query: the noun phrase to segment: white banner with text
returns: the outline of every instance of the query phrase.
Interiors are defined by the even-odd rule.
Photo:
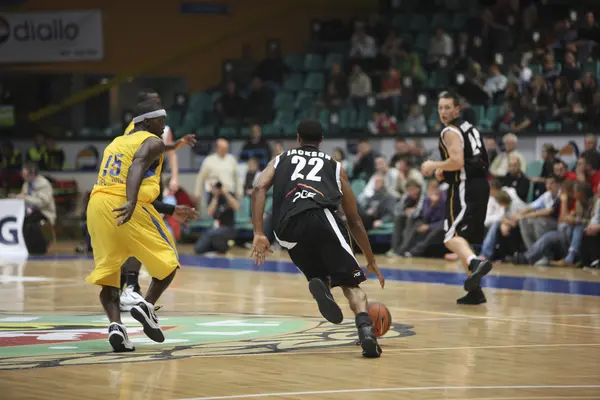
[[[27,256],[28,252],[23,235],[23,226],[26,209],[25,201],[21,199],[0,199],[0,256],[3,258],[11,256]]]
[[[83,11],[38,12],[26,13],[0,13],[0,63],[47,62],[100,60],[104,57],[103,46],[103,38],[102,15],[100,10]]]

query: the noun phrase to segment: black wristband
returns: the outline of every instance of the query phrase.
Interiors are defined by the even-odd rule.
[[[171,215],[173,214],[175,210],[175,206],[167,204],[163,202],[156,200],[155,200],[152,204],[156,210],[160,213],[164,214]]]

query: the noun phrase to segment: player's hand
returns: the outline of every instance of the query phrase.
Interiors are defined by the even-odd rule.
[[[194,220],[198,218],[198,214],[195,209],[185,205],[176,206],[172,216],[177,220],[185,224],[189,221]]]
[[[443,171],[442,169],[436,169],[435,172],[435,177],[438,181],[442,182],[444,180],[444,176]]]
[[[113,209],[113,212],[115,212],[118,214],[114,218],[118,219],[117,226],[120,226],[128,222],[131,218],[135,210],[136,203],[131,202],[127,201],[124,205],[118,208]]]
[[[195,134],[188,134],[178,140],[176,144],[176,149],[178,149],[186,145],[188,145],[192,147],[194,147],[197,141],[196,138]]]
[[[421,171],[425,176],[429,176],[436,170],[435,165],[433,161],[427,160],[429,161],[425,161],[421,166]]]
[[[365,276],[369,276],[372,272],[376,275],[383,290],[385,283],[385,279],[382,274],[375,262],[369,262],[367,265],[367,270],[365,274]]]
[[[263,264],[265,260],[267,253],[273,253],[273,251],[270,247],[270,243],[267,237],[263,234],[255,234],[253,241],[253,246],[251,254],[251,257],[254,258],[254,262],[259,266]]]

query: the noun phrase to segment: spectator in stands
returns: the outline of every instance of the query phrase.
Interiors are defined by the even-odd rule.
[[[46,170],[46,146],[45,142],[46,140],[43,134],[40,133],[35,135],[34,142],[34,146],[28,149],[26,156],[26,161],[36,163],[40,170]]]
[[[516,81],[508,81],[507,88],[504,97],[504,104],[509,103],[510,105],[510,110],[519,110],[521,102],[520,101],[521,95],[519,92],[519,87]],[[506,107],[505,110],[506,113]]]
[[[422,112],[422,108],[418,104],[414,104],[409,107],[409,112],[405,120],[403,129],[407,133],[415,134],[414,133],[424,134],[428,132],[427,123],[425,117]]]
[[[400,56],[400,47],[402,44],[402,40],[399,38],[394,30],[391,30],[388,34],[381,48],[381,54],[391,60],[396,58]]]
[[[544,79],[551,85],[559,75],[554,58],[552,54],[547,54],[544,59],[544,63],[542,67],[542,71]]]
[[[250,123],[255,123],[262,124],[267,122],[272,119],[272,109],[274,96],[272,91],[264,85],[261,78],[256,75],[252,80],[251,88],[246,101],[246,112]]]
[[[508,133],[503,136],[504,147],[505,151],[501,153],[495,158],[490,167],[490,173],[495,176],[501,177],[506,175],[508,171],[508,164],[509,156],[513,155],[520,159],[522,170],[524,173],[527,164],[527,160],[523,154],[517,150],[518,140],[517,136],[512,133]]]
[[[349,80],[349,93],[351,98],[355,104],[355,107],[358,108],[362,102],[364,102],[366,97],[372,94],[372,83],[370,78],[367,74],[363,72],[362,68],[357,63],[353,67],[352,73]]]
[[[595,76],[590,72],[586,72],[584,76],[583,82],[583,87],[581,91],[580,98],[582,105],[585,107],[592,105],[593,101],[593,96],[597,89],[597,81]]]
[[[367,230],[374,228],[379,228],[383,223],[393,221],[394,213],[395,199],[389,194],[387,189],[385,186],[385,176],[376,173],[374,181],[374,191],[372,196],[365,198],[362,205],[359,209],[360,215],[364,225]]]
[[[270,47],[267,54],[267,58],[260,62],[254,75],[260,77],[266,86],[277,92],[284,80],[291,72],[290,68],[285,64],[281,54],[280,48],[272,48]]]
[[[64,169],[66,165],[65,154],[62,148],[58,146],[54,138],[49,137],[45,140],[46,148],[46,158],[45,156],[47,170],[52,171],[59,171]]]
[[[421,187],[424,183],[424,178],[419,169],[414,167],[412,160],[412,158],[407,157],[405,158],[401,158],[396,162],[395,167],[398,171],[398,178],[396,184],[396,188],[398,192],[402,194],[406,192],[408,182],[413,181],[417,182]]]
[[[391,242],[391,249],[387,252],[387,256],[402,255],[400,251],[403,240],[405,227],[408,220],[416,218],[421,214],[424,198],[424,192],[422,189],[422,182],[418,182],[414,180],[408,180],[405,185],[406,191],[401,198],[395,205],[393,230]]]
[[[216,182],[212,186],[208,209],[208,215],[215,220],[215,224],[214,228],[205,231],[195,245],[195,254],[203,254],[211,251],[215,251],[219,253],[226,253],[229,247],[227,242],[234,239],[236,235],[235,224],[235,213],[239,208],[239,203],[235,196],[234,191],[220,182]]]
[[[592,211],[592,189],[588,184],[576,183],[574,190],[574,208],[567,213],[566,199],[561,198],[561,215],[559,229],[563,235],[568,245],[567,250],[567,254],[564,259],[565,264],[570,265],[574,265],[576,260],[580,255],[581,246],[583,241],[584,231],[591,217]]]
[[[402,43],[399,49],[399,53],[396,58],[392,60],[391,64],[395,66],[401,74],[403,76],[411,77],[415,81],[418,83],[423,83],[426,79],[426,74],[421,62],[419,54],[413,51],[408,43]]]
[[[357,197],[358,203],[364,205],[368,199],[372,198],[375,192],[377,176],[384,176],[384,186],[388,193],[395,199],[399,199],[401,195],[397,190],[396,186],[398,181],[399,171],[395,168],[391,168],[383,156],[378,156],[375,160],[375,173],[368,181],[362,192]]]
[[[454,62],[454,68],[456,72],[465,72],[469,69],[471,62],[471,53],[472,47],[470,43],[470,39],[467,32],[459,32],[458,39],[453,57],[455,61]]]
[[[235,62],[235,66],[234,70],[235,74],[234,77],[236,81],[242,88],[246,88],[250,85],[253,75],[256,70],[258,64],[254,58],[252,49],[251,45],[246,43],[242,47],[242,57]]]
[[[365,29],[368,35],[374,38],[376,43],[382,43],[388,34],[389,30],[380,13],[375,12],[370,14],[368,24]]]
[[[487,152],[488,152],[488,156],[490,164],[492,164],[498,154],[498,145],[495,138],[493,137],[485,137],[484,139]]]
[[[341,167],[345,170],[349,169],[348,168],[348,161],[346,155],[344,151],[341,147],[336,147],[338,148],[335,148],[332,154],[332,158],[341,164]]]
[[[569,171],[566,163],[560,159],[556,159],[553,165],[553,176],[561,186],[564,181],[577,181],[577,175],[574,171]]]
[[[9,140],[4,140],[0,146],[0,190],[11,191],[9,190],[19,188],[21,180],[20,171],[22,167],[22,153],[17,149],[15,149],[13,142]]]
[[[353,166],[352,173],[352,180],[357,179],[362,179],[369,180],[375,171],[375,155],[371,148],[370,144],[367,139],[362,139],[359,141],[356,158]]]
[[[571,114],[572,117],[578,120],[584,120],[586,128],[592,130],[596,130],[600,128],[600,92],[598,91],[594,93],[592,105],[587,107],[585,111],[585,117],[580,114],[575,114],[574,111],[576,107],[575,105],[571,105],[573,110]],[[578,107],[582,107],[580,103]]]
[[[412,154],[411,149],[409,145],[405,139],[401,137],[397,137],[395,144],[395,152],[393,157],[392,157],[389,165],[396,166],[398,161],[404,158],[412,160],[413,155]]]
[[[439,63],[441,59],[449,60],[452,56],[454,52],[454,46],[453,39],[440,27],[435,29],[435,34],[430,38],[427,59],[427,64],[430,69],[434,69]]]
[[[240,161],[247,161],[251,158],[255,158],[258,162],[261,169],[263,169],[272,158],[272,152],[267,140],[263,137],[260,125],[253,125],[251,128],[251,136],[242,148],[239,158]]]
[[[398,123],[396,117],[392,115],[389,115],[385,112],[381,112],[375,111],[372,114],[372,119],[368,123],[368,129],[370,133],[375,134],[384,134],[395,135],[398,131]]]
[[[519,132],[525,130],[530,127],[532,122],[529,119],[526,114],[517,115],[514,111],[510,102],[506,100],[503,107],[503,114],[497,117],[493,125],[493,130],[501,133],[514,132]]]
[[[260,173],[259,164],[256,158],[252,157],[248,159],[247,169],[244,184],[244,192],[246,196],[250,197],[254,186],[254,182]]]
[[[562,67],[561,76],[565,78],[571,87],[574,86],[574,82],[580,79],[581,75],[581,70],[577,64],[574,54],[571,52],[567,52],[565,55],[565,61]]]
[[[545,123],[551,118],[552,108],[552,99],[549,90],[547,81],[541,76],[535,76],[531,85],[531,94],[533,109],[535,116],[535,124],[539,129],[544,130]]]
[[[436,244],[443,242],[444,233],[445,207],[445,201],[446,193],[442,192],[439,187],[439,183],[435,180],[429,180],[427,193],[423,202],[423,207],[420,214],[417,218],[408,220],[403,233],[403,240],[399,250],[402,255],[406,257],[423,257],[430,246]]]
[[[554,89],[552,95],[552,100],[553,116],[556,121],[562,122],[563,118],[571,113],[571,108],[568,102],[568,96],[570,89],[567,82],[565,78],[559,77],[554,80]]]
[[[541,194],[545,192],[546,188],[545,182],[548,177],[553,176],[554,172],[554,163],[558,160],[557,156],[558,150],[551,143],[547,143],[542,146],[541,159],[543,163],[540,175],[538,177],[534,177],[530,176],[529,178],[534,185],[533,199],[537,199]]]
[[[598,146],[597,139],[595,134],[587,134],[584,138],[584,150],[581,154],[581,157],[588,157],[591,162],[592,166],[594,170],[600,170],[600,153],[598,150]]]
[[[506,89],[508,82],[507,78],[501,73],[500,68],[498,64],[492,64],[490,67],[490,74],[484,84],[483,89],[488,95],[491,99],[495,99],[497,95],[504,93]]]
[[[325,93],[325,100],[328,107],[333,108],[338,108],[342,106],[343,102],[347,99],[349,90],[348,85],[348,79],[342,71],[340,64],[334,63],[332,66],[330,75],[329,75]]]
[[[593,165],[594,159],[593,155],[590,154],[586,156],[581,156],[578,160],[576,169],[577,181],[583,184],[590,185],[595,193],[600,182],[600,171],[594,169]]]
[[[385,109],[393,115],[398,115],[400,110],[400,102],[402,94],[402,87],[401,76],[397,69],[392,66],[391,65],[386,74],[383,75],[381,81],[381,90],[379,95],[380,103]]]
[[[220,123],[227,124],[234,124],[239,122],[239,119],[244,115],[244,99],[238,94],[235,82],[233,81],[229,81],[226,86],[226,92],[216,101],[215,107]]]
[[[10,198],[24,199],[27,208],[23,226],[23,235],[28,249],[31,254],[42,254],[46,253],[48,244],[42,232],[42,226],[47,223],[53,226],[56,220],[56,207],[55,200],[53,196],[53,188],[51,184],[44,176],[40,175],[36,164],[32,162],[28,162],[23,166],[22,173],[24,183],[20,194],[9,194]]]
[[[600,268],[600,201],[598,197],[600,192],[599,190],[596,193],[594,207],[589,224],[587,226],[584,231],[584,236],[582,240],[580,261],[583,266],[587,266],[593,268]]]
[[[518,196],[522,201],[527,201],[529,191],[530,183],[529,179],[522,171],[521,160],[513,154],[509,156],[508,165],[508,171],[506,175],[502,178],[502,185],[505,187],[509,187],[515,189]]]
[[[377,53],[377,45],[375,39],[367,34],[363,24],[359,23],[356,26],[355,32],[351,38],[351,42],[350,57],[354,58],[371,59],[376,57]]]
[[[516,246],[518,233],[517,222],[514,217],[518,214],[520,210],[524,209],[527,205],[518,195],[516,189],[509,187],[503,187],[499,180],[493,179],[490,183],[490,198],[488,204],[488,210],[485,223],[488,228],[481,250],[481,256],[491,260],[504,257],[499,257],[500,253],[512,255],[517,250]],[[501,252],[496,252],[496,248],[500,243],[504,241]]]
[[[518,222],[522,238],[526,248],[530,248],[545,232],[556,230],[558,222],[558,212],[556,203],[559,199],[559,185],[556,179],[552,177],[546,180],[546,185],[547,191],[540,197],[518,212],[514,219]]]
[[[204,203],[205,186],[209,187],[211,191],[215,182],[220,182],[232,192],[236,198],[241,198],[242,192],[239,182],[237,161],[233,155],[229,154],[229,144],[227,139],[221,138],[215,142],[215,153],[211,154],[205,158],[202,164],[196,180],[194,195],[199,205],[199,210],[201,210]]]

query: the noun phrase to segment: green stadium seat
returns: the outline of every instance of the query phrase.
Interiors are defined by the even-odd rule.
[[[493,122],[497,119],[498,116],[502,115],[503,111],[503,106],[491,106],[487,108],[486,113],[486,119]]]
[[[314,108],[310,107],[309,108],[305,108],[299,109],[299,110],[296,115],[295,121],[296,125],[302,120],[307,119],[311,119],[316,117],[316,111]]]
[[[291,123],[293,123],[294,119],[294,115],[293,111],[288,111],[280,110],[275,113],[277,114],[276,115],[274,121],[273,121],[275,125],[283,125]]]
[[[343,54],[337,53],[329,53],[326,57],[324,64],[324,68],[327,70],[330,70],[333,64],[338,64],[342,65],[344,58]]]
[[[195,221],[188,224],[190,231],[195,232],[201,231],[212,228],[214,225],[214,219],[209,217],[207,217],[200,220]]]
[[[277,124],[266,124],[261,127],[262,132],[264,136],[276,136],[280,135],[281,131],[281,126],[275,125]]]
[[[344,129],[348,129],[351,125],[352,111],[354,111],[349,108],[344,108],[340,110],[339,117],[340,118],[339,122],[340,128]]]
[[[277,93],[277,94],[274,100],[274,107],[277,111],[279,109],[286,110],[293,110],[294,97],[293,93],[285,91],[281,91]]]
[[[223,96],[223,92],[220,91],[216,91],[211,94],[211,105],[219,99],[219,98]]]
[[[242,137],[247,138],[251,136],[251,127],[242,127],[239,132],[239,135]]]
[[[297,91],[301,90],[303,85],[303,81],[302,74],[297,73],[293,73],[288,79],[284,81],[283,88],[284,90],[289,91]]]
[[[451,16],[446,13],[436,13],[431,19],[430,25],[430,29],[433,30],[439,27],[440,27],[445,30],[446,30],[450,29],[451,25]]]
[[[273,199],[272,195],[269,195],[266,199],[265,207],[265,211],[267,212],[271,210],[273,203]]]
[[[310,53],[305,55],[303,67],[304,71],[320,71],[324,69],[324,60],[323,55]]]
[[[526,171],[525,174],[529,177],[537,177],[541,176],[541,174],[544,162],[540,160],[532,160],[534,161],[529,161],[526,167]]]
[[[238,131],[236,127],[228,126],[220,126],[218,130],[218,132],[217,136],[221,137],[230,138],[237,136]]]
[[[485,107],[481,105],[474,105],[470,107],[475,111],[477,121],[481,121],[481,120],[485,119]]]
[[[405,13],[401,13],[396,15],[395,15],[392,20],[392,26],[399,31],[407,31],[410,25],[410,14]]]
[[[546,122],[544,126],[544,130],[548,132],[559,132],[562,128],[562,126],[560,122]]]
[[[324,90],[325,84],[325,78],[323,73],[312,72],[308,74],[304,83],[304,89],[312,91],[321,92]]]
[[[284,59],[284,63],[291,69],[295,72],[301,72],[303,68],[305,55],[301,53],[294,53],[290,54],[287,54]]]
[[[248,196],[244,196],[244,197],[239,203],[239,208],[236,213],[236,224],[246,224],[250,222],[251,214],[250,207],[251,207],[250,203],[250,199]]]
[[[324,109],[319,112],[318,119],[321,124],[324,128],[326,130],[329,125],[330,119],[330,114],[329,110]]]
[[[351,182],[351,189],[355,196],[358,196],[364,189],[367,183],[365,180],[359,179],[357,179]]]
[[[199,108],[205,109],[207,105],[211,106],[212,104],[212,96],[205,92],[197,92],[192,94],[191,93],[188,104],[188,108],[192,108],[201,107]]]
[[[300,109],[304,109],[312,107],[314,103],[314,97],[312,93],[313,92],[300,91],[297,96],[294,103],[294,107],[296,110]]]
[[[491,132],[492,128],[492,122],[486,119],[482,119],[478,120],[478,128],[483,132]]]
[[[534,75],[542,75],[542,66],[539,64],[529,64],[529,67]]]
[[[414,44],[415,48],[415,50],[418,50],[427,51],[429,47],[429,34],[425,33],[420,33],[417,37]]]
[[[414,32],[427,31],[429,26],[427,18],[427,16],[422,14],[413,14],[410,20],[409,29],[410,31]]]
[[[215,127],[212,125],[204,125],[206,126],[201,126],[199,127],[195,130],[197,135],[203,137],[210,137],[215,135]]]
[[[393,233],[394,223],[392,222],[385,222],[378,228],[374,228],[370,230],[369,230],[368,234],[371,235],[390,235]]]
[[[465,29],[465,25],[468,18],[468,15],[463,13],[455,13],[454,17],[450,26],[450,29],[454,31],[461,31]]]
[[[168,125],[174,132],[181,125],[183,121],[182,120],[183,115],[181,110],[176,110],[170,109],[172,110],[168,110],[166,119],[165,120],[166,125]]]

